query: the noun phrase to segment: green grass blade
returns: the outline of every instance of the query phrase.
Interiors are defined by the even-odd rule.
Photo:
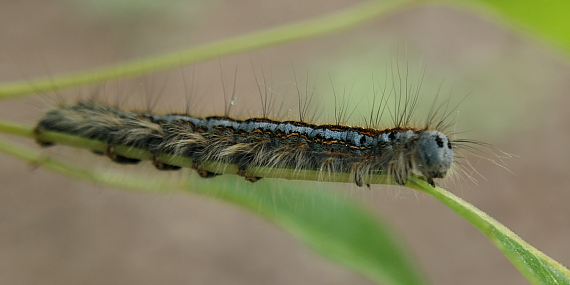
[[[342,31],[365,23],[405,7],[416,1],[408,0],[392,0],[388,1],[368,1],[337,13],[309,20],[251,33],[188,49],[126,63],[65,75],[58,75],[32,80],[0,84],[0,100],[28,96],[34,93],[53,91],[76,86],[99,83],[106,81],[147,74],[223,57],[234,54],[305,39],[309,39]]]
[[[182,181],[160,180],[144,177],[87,170],[78,165],[74,165],[57,159],[43,156],[41,150],[25,148],[0,139],[0,151],[12,156],[61,174],[79,179],[104,185],[132,190],[136,192],[159,193],[172,193],[177,190],[210,196],[245,208],[283,228],[323,256],[364,275],[378,283],[385,284],[426,284],[423,278],[388,228],[371,213],[358,204],[345,198],[338,198],[332,193],[284,186],[270,187],[280,181],[266,179],[254,184],[249,183],[239,177],[228,177],[233,181],[221,185],[214,179],[190,179]],[[0,131],[28,137],[32,137],[33,133],[31,129],[13,124],[0,122]]]
[[[414,189],[428,193],[460,215],[486,235],[533,284],[570,284],[570,270],[526,242],[513,232],[485,213],[448,191],[439,187],[434,188],[425,182],[418,179],[412,179],[407,186]]]

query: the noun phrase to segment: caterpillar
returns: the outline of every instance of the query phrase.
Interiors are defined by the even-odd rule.
[[[408,126],[417,102],[417,95],[405,94],[403,111],[395,116],[396,125],[390,128],[375,128],[348,126],[337,123],[320,125],[299,121],[279,121],[263,117],[240,120],[225,116],[197,117],[178,113],[158,115],[148,112],[126,111],[90,100],[67,106],[63,105],[47,113],[36,126],[37,141],[44,146],[54,145],[53,142],[40,138],[41,132],[48,131],[62,133],[99,141],[106,143],[107,147],[104,153],[117,163],[128,164],[139,163],[140,159],[119,155],[114,150],[116,146],[125,146],[147,150],[151,153],[154,166],[160,170],[177,170],[181,167],[158,159],[161,154],[192,159],[192,166],[201,177],[208,178],[221,174],[203,169],[203,163],[212,162],[237,165],[237,174],[252,182],[257,181],[263,177],[249,176],[246,171],[254,166],[276,169],[310,170],[327,173],[348,173],[357,186],[369,186],[368,177],[374,174],[386,174],[401,186],[406,183],[410,174],[422,176],[435,188],[435,178],[444,178],[458,157],[455,152],[459,145],[470,141],[450,139],[443,128],[443,121],[449,114],[440,118],[437,124],[432,123],[436,117],[435,113],[430,114],[426,126],[419,128]]]

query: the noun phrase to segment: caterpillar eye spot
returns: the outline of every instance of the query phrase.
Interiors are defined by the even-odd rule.
[[[435,140],[439,148],[443,148],[444,147],[444,143],[441,137],[437,136],[436,135]]]

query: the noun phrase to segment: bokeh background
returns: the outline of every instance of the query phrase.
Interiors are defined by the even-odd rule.
[[[443,97],[457,103],[467,96],[454,116],[465,136],[488,142],[516,156],[504,162],[509,171],[475,157],[470,158],[478,172],[476,184],[467,180],[447,184],[449,189],[506,225],[530,243],[565,265],[570,264],[570,211],[569,114],[570,69],[562,53],[526,35],[515,33],[512,27],[497,24],[493,17],[447,6],[424,6],[405,11],[340,34],[278,46],[133,80],[3,102],[0,106],[1,119],[33,125],[54,100],[74,101],[95,92],[109,98],[119,97],[128,104],[147,106],[151,100],[160,111],[184,111],[189,101],[192,112],[195,103],[203,114],[219,113],[224,107],[222,79],[227,90],[232,90],[236,73],[237,112],[243,116],[259,114],[258,82],[266,80],[263,86],[281,97],[285,103],[296,105],[296,84],[314,91],[320,120],[330,120],[334,103],[326,89],[329,76],[335,79],[335,87],[352,96],[371,86],[363,83],[398,66],[410,66],[418,83],[425,69],[422,90],[432,97],[441,85]],[[137,194],[72,180],[2,155],[0,186],[0,284],[371,284],[366,279],[316,255],[280,229],[240,208],[205,197],[179,194],[155,195]],[[238,1],[157,1],[23,0],[0,0],[0,81],[6,82],[77,71],[180,49],[223,38],[332,12],[360,2],[347,0],[281,1],[242,0]],[[491,242],[460,217],[430,197],[397,187],[373,187],[371,191],[337,184],[339,198],[358,199],[392,226],[433,284],[519,284],[527,282]],[[46,155],[61,154],[92,168],[129,172],[133,175],[193,175],[188,171],[175,174],[158,174],[146,165],[126,169],[81,150],[61,148],[45,149]],[[318,191],[325,191],[331,184],[308,182]],[[352,119],[369,115],[357,107]],[[366,99],[349,99],[359,106],[366,105]],[[35,147],[33,142],[5,137]]]

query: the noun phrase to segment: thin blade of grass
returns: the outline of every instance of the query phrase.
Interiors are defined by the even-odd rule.
[[[234,54],[305,39],[312,39],[317,37],[339,32],[368,22],[409,6],[416,1],[410,0],[391,0],[389,1],[367,1],[361,4],[333,14],[251,33],[187,49],[134,61],[65,75],[56,75],[48,77],[17,82],[0,84],[0,100],[5,99],[29,96],[33,94],[60,90],[66,88],[98,83],[107,81],[148,74],[219,58]]]

